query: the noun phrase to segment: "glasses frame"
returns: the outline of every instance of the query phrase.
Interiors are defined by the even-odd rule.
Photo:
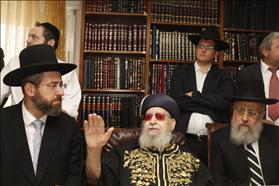
[[[235,106],[234,105],[233,109],[238,115],[242,116],[246,114],[246,112],[248,117],[256,119],[257,118],[262,115],[263,112],[259,112],[255,110],[242,107],[238,108]]]
[[[147,113],[143,116],[143,120],[145,121],[149,121],[152,120],[153,116],[155,116],[155,119],[159,121],[163,121],[167,118],[166,117],[172,118],[171,116],[165,113],[161,112],[158,112],[154,113]]]
[[[43,85],[49,87],[49,88],[54,90],[54,89],[58,90],[58,87],[63,90],[66,88],[67,88],[67,84],[66,84],[61,81],[62,82],[52,82],[43,84],[43,83],[38,84],[38,86]]]
[[[196,48],[197,47],[199,49],[211,50],[215,50],[215,46],[211,45],[197,44]]]

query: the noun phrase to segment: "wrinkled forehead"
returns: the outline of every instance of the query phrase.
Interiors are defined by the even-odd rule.
[[[36,26],[34,27],[29,31],[29,35],[32,35],[33,34],[37,36],[43,37],[44,29],[44,28],[40,26]]]
[[[250,101],[235,101],[234,103],[234,107],[241,107],[253,110],[260,111],[266,106],[263,103]]]
[[[215,45],[215,41],[214,40],[210,40],[204,39],[203,38],[199,40],[199,44],[208,45],[216,46]]]
[[[162,113],[166,113],[164,114],[170,115],[170,113],[168,111],[161,107],[153,107],[149,108],[146,112],[147,113],[159,113],[157,112]]]

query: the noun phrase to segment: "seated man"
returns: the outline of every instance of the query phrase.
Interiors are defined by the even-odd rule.
[[[144,98],[141,105],[141,113],[144,114],[140,136],[138,140],[133,140],[101,155],[102,148],[107,142],[114,128],[109,129],[105,132],[103,119],[99,116],[92,114],[89,115],[89,120],[84,122],[84,129],[87,146],[86,171],[89,184],[98,182],[99,185],[111,186],[146,185],[206,185],[211,184],[211,177],[208,170],[200,161],[182,147],[179,146],[172,141],[172,133],[179,115],[179,108],[176,102],[168,96],[160,94],[153,94]]]
[[[268,104],[274,104],[279,100],[273,99],[267,99],[262,91],[263,87],[263,83],[260,79],[244,78],[239,83],[234,96],[229,97],[229,99],[234,100],[233,109],[233,115],[231,121],[231,126],[220,129],[213,133],[211,149],[211,172],[216,184],[221,186],[236,185],[279,185],[279,127],[274,125],[264,124],[262,121],[265,114],[265,106]]]

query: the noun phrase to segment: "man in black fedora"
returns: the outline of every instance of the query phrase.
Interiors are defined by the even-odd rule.
[[[258,78],[247,78],[240,80],[233,95],[227,98],[233,101],[233,115],[231,121],[231,125],[227,127],[218,130],[212,134],[211,155],[211,160],[210,167],[212,175],[215,179],[216,185],[224,186],[235,185],[233,186],[264,185],[279,185],[279,127],[268,124],[263,124],[263,118],[265,114],[265,106],[275,104],[278,100],[271,98],[267,99],[263,91],[263,82]]]
[[[31,46],[22,50],[19,57],[20,61],[20,68],[13,70],[4,77],[4,83],[10,86],[19,86],[23,89],[24,96],[23,100],[18,104],[1,109],[1,186],[41,186],[46,185],[50,186],[59,185],[71,185],[76,186],[81,184],[82,163],[80,134],[75,119],[61,111],[61,106],[64,84],[60,76],[75,69],[77,65],[58,63],[54,50],[50,45],[44,44]]]
[[[253,77],[261,79],[265,85],[261,91],[264,91],[267,98],[274,98],[279,99],[279,54],[278,50],[279,42],[279,32],[272,32],[265,36],[262,40],[258,48],[260,59],[258,63],[251,65],[247,66],[237,74],[237,79],[240,79],[248,77]],[[279,103],[267,106],[266,111],[266,117],[265,115],[266,121],[279,127]]]
[[[219,69],[217,65],[213,65],[214,60],[218,55],[220,51],[226,50],[229,46],[228,44],[220,39],[220,35],[216,27],[212,26],[209,27],[198,35],[190,35],[189,39],[196,47],[195,51],[196,59],[193,64],[180,67],[176,69],[172,77],[171,84],[171,90],[170,94],[177,102],[181,111],[181,117],[176,127],[177,130],[185,134],[187,139],[187,144],[192,151],[207,165],[207,134],[206,123],[219,122],[229,122],[229,109],[230,105],[228,101],[223,98],[224,96],[233,94],[233,84],[228,72]]]
[[[78,77],[75,70],[63,75],[62,78],[63,82],[67,84],[67,88],[64,89],[64,93],[62,103],[62,111],[75,118],[77,118],[78,114],[78,110],[81,98],[81,91],[79,82]],[[60,32],[58,28],[54,25],[48,22],[41,23],[37,22],[33,28],[30,31],[26,40],[26,47],[28,47],[39,44],[47,44],[52,46],[56,51],[59,45]],[[6,85],[3,81],[3,77],[8,73],[15,69],[20,67],[19,56],[17,55],[10,59],[5,67],[1,71],[0,85],[1,85],[0,99],[0,103],[4,105],[4,107],[16,104],[20,102],[23,97],[23,93],[20,87],[13,87]],[[5,98],[9,98],[6,104],[3,104]],[[66,62],[58,59],[58,63],[66,63]]]

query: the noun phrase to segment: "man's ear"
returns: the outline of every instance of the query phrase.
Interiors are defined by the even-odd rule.
[[[171,124],[171,128],[173,132],[174,129],[176,124],[176,120],[174,119],[170,120],[172,121]]]
[[[264,57],[268,57],[270,52],[270,50],[266,48],[263,48],[263,53]]]
[[[214,57],[218,57],[219,51],[215,51],[214,56]]]
[[[55,44],[55,40],[54,39],[50,39],[47,43],[47,44],[52,46],[53,48]]]
[[[24,90],[25,94],[26,94],[31,97],[35,95],[35,89],[36,89],[35,85],[29,82],[24,85]]]

